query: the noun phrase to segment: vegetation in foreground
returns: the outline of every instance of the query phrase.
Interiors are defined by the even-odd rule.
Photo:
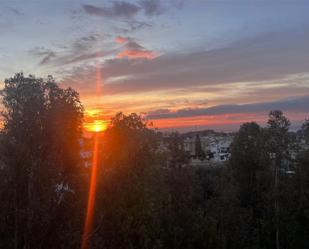
[[[232,249],[309,248],[309,150],[303,149],[309,146],[309,121],[305,122],[302,129],[306,146],[302,148],[293,148],[295,155],[290,153],[295,138],[289,133],[290,123],[281,111],[271,111],[267,127],[263,128],[253,122],[242,125],[233,142],[230,161],[223,168],[211,169],[181,167],[187,159],[180,145],[181,141],[177,133],[169,138],[167,151],[159,150],[160,134],[148,128],[147,122],[136,114],[126,115],[119,113],[113,118],[100,143],[99,165],[95,211],[95,222],[90,238],[92,248],[148,248],[186,248]],[[0,152],[0,248],[30,249],[69,248],[80,248],[86,209],[90,172],[91,168],[86,168],[80,155],[83,109],[77,92],[71,89],[61,89],[51,77],[46,80],[16,74],[13,78],[6,80],[2,95],[4,127],[1,133]],[[292,170],[294,174],[288,174],[286,169]]]

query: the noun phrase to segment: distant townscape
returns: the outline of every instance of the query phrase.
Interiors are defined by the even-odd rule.
[[[186,159],[181,166],[184,167],[188,166],[210,168],[223,167],[230,158],[231,156],[231,148],[234,139],[237,134],[236,132],[232,132],[228,133],[224,132],[217,132],[213,130],[203,130],[199,131],[193,131],[184,133],[164,132],[159,132],[160,141],[158,150],[162,152],[171,152],[169,147],[171,140],[177,138],[179,143],[178,144],[179,150],[183,151]],[[296,159],[297,154],[301,151],[307,150],[308,146],[305,140],[304,134],[301,130],[293,132],[289,131],[290,141],[288,152],[290,156],[288,160],[284,162],[286,173],[295,173],[292,169]],[[92,139],[87,138],[83,138],[81,141],[81,156],[85,161],[85,166],[90,168],[92,154],[91,150],[87,150],[84,143]]]

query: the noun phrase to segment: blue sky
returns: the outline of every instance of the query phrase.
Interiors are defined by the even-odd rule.
[[[86,115],[92,119],[106,119],[118,111],[144,113],[157,122],[158,126],[168,128],[190,128],[197,126],[222,129],[235,124],[253,119],[263,122],[269,109],[281,107],[297,125],[304,120],[309,111],[309,2],[300,0],[197,0],[185,1],[180,0],[94,1],[67,0],[19,1],[0,1],[1,12],[0,17],[0,82],[17,72],[21,71],[43,77],[51,74],[64,86],[71,86],[80,92],[82,100],[86,108]],[[99,72],[100,93],[96,92]]]

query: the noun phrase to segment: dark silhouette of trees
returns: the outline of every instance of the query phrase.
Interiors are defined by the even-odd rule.
[[[240,204],[248,213],[250,224],[248,228],[250,231],[251,241],[255,241],[262,248],[265,241],[263,234],[264,226],[268,223],[264,219],[266,218],[268,207],[267,199],[270,191],[269,187],[272,182],[271,177],[270,161],[269,156],[265,150],[266,136],[265,131],[257,124],[253,122],[243,124],[235,138],[232,145],[230,165],[230,170],[232,175],[235,180],[239,195]]]
[[[198,134],[196,134],[195,143],[195,156],[200,159],[204,159],[205,157],[205,152],[203,151],[201,142],[200,138]]]
[[[205,168],[189,166],[189,156],[183,151],[183,137],[176,133],[165,136],[151,128],[147,120],[134,113],[127,115],[120,113],[116,114],[107,130],[100,136],[96,196],[94,215],[94,225],[89,238],[91,248],[148,248],[170,248],[185,249],[194,248],[225,249],[308,248],[309,234],[309,124],[307,119],[302,127],[302,131],[291,135],[289,121],[281,111],[270,111],[268,124],[264,128],[253,122],[242,124],[231,145],[231,157],[224,167]],[[79,248],[84,224],[91,167],[86,167],[80,157],[81,130],[83,110],[77,93],[72,89],[61,89],[50,76],[45,80],[20,74],[5,81],[5,87],[1,92],[3,108],[4,126],[0,134],[0,247],[19,249]],[[196,155],[203,159],[201,142],[197,136]]]
[[[304,135],[304,138],[307,144],[309,144],[309,119],[307,119],[302,126],[302,130]]]
[[[166,147],[167,151],[167,155],[165,155],[167,160],[167,166],[172,168],[177,167],[182,167],[188,163],[188,153],[184,151],[184,150],[183,140],[179,133],[175,132],[169,135],[169,137],[165,138],[164,142],[168,145]]]
[[[137,248],[150,248],[158,246],[161,232],[159,215],[164,204],[163,200],[165,195],[163,187],[163,177],[160,166],[160,157],[156,157],[157,141],[157,137],[154,131],[148,129],[146,121],[136,114],[126,115],[119,113],[112,120],[110,127],[107,129],[102,139],[101,165],[100,166],[98,183],[96,209],[96,221],[92,242],[93,248],[122,248],[126,247]]]
[[[70,88],[66,89],[59,88],[51,76],[46,80],[36,78],[33,76],[25,77],[21,72],[12,78],[5,80],[5,85],[1,93],[2,97],[4,124],[1,136],[1,156],[4,174],[2,179],[5,183],[4,190],[7,219],[3,222],[7,232],[6,240],[1,241],[5,248],[49,248],[48,242],[54,242],[49,240],[50,233],[59,233],[59,239],[61,234],[58,230],[66,224],[59,225],[55,221],[56,217],[64,220],[66,209],[62,208],[68,200],[72,201],[72,190],[78,185],[73,183],[79,161],[79,139],[81,135],[82,107],[76,92]]]
[[[280,249],[280,189],[280,181],[282,177],[284,170],[288,169],[289,155],[288,147],[289,145],[289,137],[288,133],[290,125],[290,121],[285,117],[280,110],[270,111],[269,116],[268,125],[267,129],[268,133],[268,139],[267,144],[271,159],[273,160],[274,186],[274,199],[275,219],[276,249]]]

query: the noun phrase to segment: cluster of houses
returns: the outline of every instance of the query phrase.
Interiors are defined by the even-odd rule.
[[[181,150],[184,151],[187,157],[189,165],[194,166],[221,166],[231,157],[230,148],[235,135],[236,134],[230,133],[225,133],[217,132],[210,130],[204,130],[206,131],[190,132],[182,134],[168,133],[164,133],[162,137],[162,141],[160,145],[160,150],[162,151],[169,150],[169,144],[174,140],[175,145],[175,138],[177,141],[176,143]]]
[[[222,164],[230,158],[230,147],[234,137],[232,134],[224,133],[218,133],[212,132],[204,135],[199,133],[195,134],[192,134],[184,137],[183,144],[183,149],[187,152],[190,159],[190,164],[198,166],[209,165]]]
[[[208,131],[196,132],[191,132],[179,135],[179,147],[186,153],[189,165],[194,166],[214,166],[223,165],[230,157],[230,147],[234,137],[234,134],[226,133],[220,133],[212,131]],[[91,139],[84,138],[81,142],[81,157],[84,161],[86,167],[91,167],[92,146],[88,144],[91,143]],[[168,143],[169,139],[173,138],[173,133],[164,133],[159,147],[159,151],[163,152],[168,150]]]
[[[159,152],[170,152],[171,150],[169,146],[172,144],[178,148],[181,151],[185,152],[181,157],[182,159],[178,162],[180,166],[185,165],[207,167],[218,167],[225,165],[225,162],[229,160],[231,155],[231,145],[236,133],[229,133],[217,132],[210,130],[204,130],[206,131],[190,132],[182,134],[172,133],[161,133],[161,137],[162,139],[158,148]],[[296,159],[296,157],[300,151],[309,149],[308,142],[304,140],[304,135],[300,131],[295,132],[291,132],[292,143],[291,144],[289,150],[290,159],[284,163],[286,164],[286,173],[294,173],[292,166]],[[84,165],[88,168],[91,167],[92,147],[92,138],[85,138],[80,141],[81,149],[81,157],[84,161]],[[171,152],[171,158],[168,160],[179,159],[176,155],[174,159]],[[183,156],[185,157],[183,162]],[[0,170],[1,168],[1,162],[0,164]]]

